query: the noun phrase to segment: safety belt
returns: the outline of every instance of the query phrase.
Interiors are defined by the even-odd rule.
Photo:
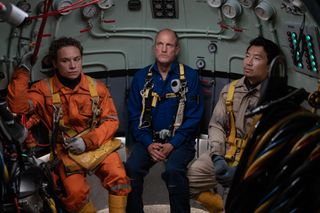
[[[152,66],[150,66],[146,77],[146,81],[144,87],[140,92],[140,93],[142,97],[142,111],[140,117],[139,128],[143,128],[150,127],[151,125],[152,116],[151,115],[151,111],[152,107],[156,107],[157,103],[161,98],[157,93],[153,92],[153,88],[154,84],[152,82]],[[185,105],[187,88],[186,85],[185,73],[183,64],[179,64],[179,79],[181,83],[181,86],[178,92],[178,95],[174,93],[169,93],[165,94],[165,98],[174,98],[178,96],[179,98],[179,104],[174,125],[173,133],[174,135],[175,130],[182,124]]]
[[[140,91],[140,93],[142,97],[142,111],[140,117],[140,119],[139,128],[143,128],[150,127],[151,125],[151,105],[156,106],[157,98],[156,100],[154,96],[152,96],[153,92],[152,90],[154,85],[152,82],[152,66],[150,66],[146,77],[146,81],[143,90]],[[154,101],[152,100],[155,99]]]
[[[173,134],[174,135],[176,130],[180,127],[183,121],[184,109],[185,109],[186,95],[187,90],[185,76],[184,68],[183,64],[179,64],[180,75],[179,79],[180,77],[181,86],[179,90],[179,104],[176,116],[174,125]]]
[[[50,90],[52,94],[53,105],[55,110],[54,112],[53,119],[53,126],[58,125],[58,127],[62,127],[66,129],[66,133],[71,137],[72,137],[78,133],[73,130],[73,129],[64,125],[63,116],[63,114],[61,104],[61,100],[60,96],[58,92],[54,93],[53,86],[53,77],[48,79],[48,82]],[[98,119],[99,114],[100,116],[101,110],[99,107],[99,96],[96,89],[96,80],[88,76],[86,76],[86,77],[88,81],[89,90],[91,98],[92,104],[92,108],[93,116],[92,121],[90,127],[92,130],[97,125]]]
[[[229,116],[229,133],[227,139],[227,143],[229,144],[229,148],[225,156],[229,163],[230,164],[234,166],[237,165],[240,159],[243,150],[245,146],[244,141],[242,138],[237,138],[237,133],[235,119],[233,108],[233,101],[235,89],[236,83],[237,85],[238,80],[236,80],[231,82],[228,91],[227,95],[226,104],[227,112]]]

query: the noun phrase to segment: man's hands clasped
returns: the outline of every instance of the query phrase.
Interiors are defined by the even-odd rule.
[[[164,161],[169,155],[173,149],[174,148],[172,144],[168,143],[163,143],[165,144],[155,142],[155,143],[150,144],[148,147],[148,151],[153,161],[157,162]]]

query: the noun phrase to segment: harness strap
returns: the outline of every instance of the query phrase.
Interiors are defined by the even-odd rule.
[[[99,106],[99,96],[96,89],[96,83],[95,79],[91,78],[90,76],[86,76],[89,83],[89,88],[92,104],[92,108],[93,116],[91,125],[91,129],[94,129],[96,126],[98,122],[98,117],[101,113],[101,110]]]
[[[49,86],[50,92],[51,90],[53,104],[55,111],[54,110],[53,122],[54,124],[58,122],[62,122],[63,125],[63,119],[59,119],[63,116],[62,112],[61,101],[59,93],[54,93],[53,86],[53,77],[46,79],[46,80]]]
[[[54,107],[53,118],[53,128],[51,132],[51,142],[50,161],[52,161],[56,159],[55,145],[57,141],[57,136],[60,119],[63,115],[62,114],[62,108],[60,102],[61,102],[59,94],[58,96],[54,94],[53,89],[53,82],[52,84],[53,79],[52,77],[50,78],[45,80],[52,95],[53,107]]]
[[[180,72],[180,81],[183,81],[180,83],[185,82],[185,78],[184,65],[183,64],[179,64]]]
[[[238,153],[244,148],[243,139],[239,138],[236,137],[237,133],[235,122],[235,118],[233,108],[233,100],[234,96],[235,86],[238,81],[239,80],[236,80],[231,82],[228,91],[227,95],[226,104],[227,112],[229,116],[229,131],[227,139],[227,143],[229,144],[229,148],[225,156],[226,159],[230,161],[231,164],[235,162],[238,162],[241,156],[236,154]]]
[[[179,64],[179,78],[181,83],[181,87],[179,91],[179,94],[173,93],[167,93],[164,97],[160,97],[156,92],[153,92],[153,88],[154,84],[152,82],[152,67],[151,65],[147,73],[146,80],[144,87],[140,92],[140,93],[142,97],[142,109],[140,117],[139,126],[139,128],[143,128],[150,127],[151,125],[152,118],[151,114],[152,112],[152,108],[156,107],[157,103],[162,99],[174,98],[179,97],[179,104],[174,125],[174,131],[182,124],[185,105],[186,98],[185,95],[187,91],[186,85],[184,65],[183,64]]]
[[[165,94],[165,97],[163,98],[169,99],[170,98],[174,98],[178,96],[174,93],[169,93]]]
[[[141,92],[142,98],[142,111],[140,117],[139,128],[145,128],[151,126],[151,101],[150,97],[151,97],[150,93],[152,93],[152,89],[150,88],[146,88],[144,92]]]
[[[53,125],[57,125],[57,123],[59,127],[62,127],[69,136],[73,136],[77,134],[78,133],[71,128],[64,125],[64,120],[60,118],[63,118],[63,114],[61,104],[61,99],[59,93],[60,92],[54,92],[53,87],[53,77],[50,77],[52,78],[46,79],[50,90],[52,95],[53,106],[54,106]],[[92,108],[93,116],[91,125],[91,129],[95,127],[97,123],[97,119],[101,112],[101,110],[99,107],[99,96],[96,89],[96,83],[95,79],[91,78],[90,76],[86,76],[86,77],[88,81],[89,90],[91,98],[92,104]]]
[[[233,109],[233,100],[234,96],[235,86],[237,82],[237,80],[231,82],[227,95],[226,103],[227,111],[227,112],[229,116],[229,122],[230,126],[229,131],[229,136],[228,138],[230,141],[234,141],[236,137],[236,133],[235,120]]]
[[[157,93],[153,92],[151,93],[152,99],[151,107],[152,105],[152,107],[156,107],[158,100],[160,100],[160,97]]]
[[[180,76],[181,87],[179,91],[179,96],[180,96],[178,108],[174,124],[173,135],[174,135],[176,130],[180,127],[183,121],[184,110],[185,108],[186,94],[187,90],[185,76],[184,68],[183,64],[179,64]]]
[[[152,90],[154,85],[152,82],[152,67],[151,65],[147,73],[146,80],[143,90],[140,91],[140,93],[142,97],[142,109],[140,117],[139,126],[139,128],[143,128],[150,127],[152,118],[151,117],[151,110],[152,102],[155,102],[153,101],[151,100],[152,94],[153,93]],[[155,105],[157,103],[154,103],[154,104]]]

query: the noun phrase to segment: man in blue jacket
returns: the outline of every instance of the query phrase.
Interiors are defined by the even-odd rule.
[[[194,158],[195,152],[195,139],[196,135],[204,109],[203,102],[203,96],[200,85],[198,73],[190,67],[178,63],[177,58],[180,48],[176,33],[170,29],[163,29],[157,33],[155,40],[154,49],[156,61],[155,63],[142,69],[136,73],[132,82],[129,98],[128,106],[130,126],[135,143],[129,156],[126,163],[126,171],[131,181],[132,191],[128,196],[127,211],[137,213],[143,212],[143,206],[142,195],[144,178],[148,173],[152,166],[159,162],[165,162],[165,170],[162,174],[162,179],[165,181],[169,194],[171,212],[182,213],[190,212],[188,179],[186,175],[188,163]]]

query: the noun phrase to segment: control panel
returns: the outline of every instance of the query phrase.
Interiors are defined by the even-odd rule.
[[[302,26],[302,27],[297,24],[287,24],[287,40],[289,44],[292,59],[295,71],[320,79],[320,66],[319,62],[320,58],[320,37],[319,28],[314,26]]]
[[[178,0],[151,0],[152,14],[153,18],[178,18]]]

